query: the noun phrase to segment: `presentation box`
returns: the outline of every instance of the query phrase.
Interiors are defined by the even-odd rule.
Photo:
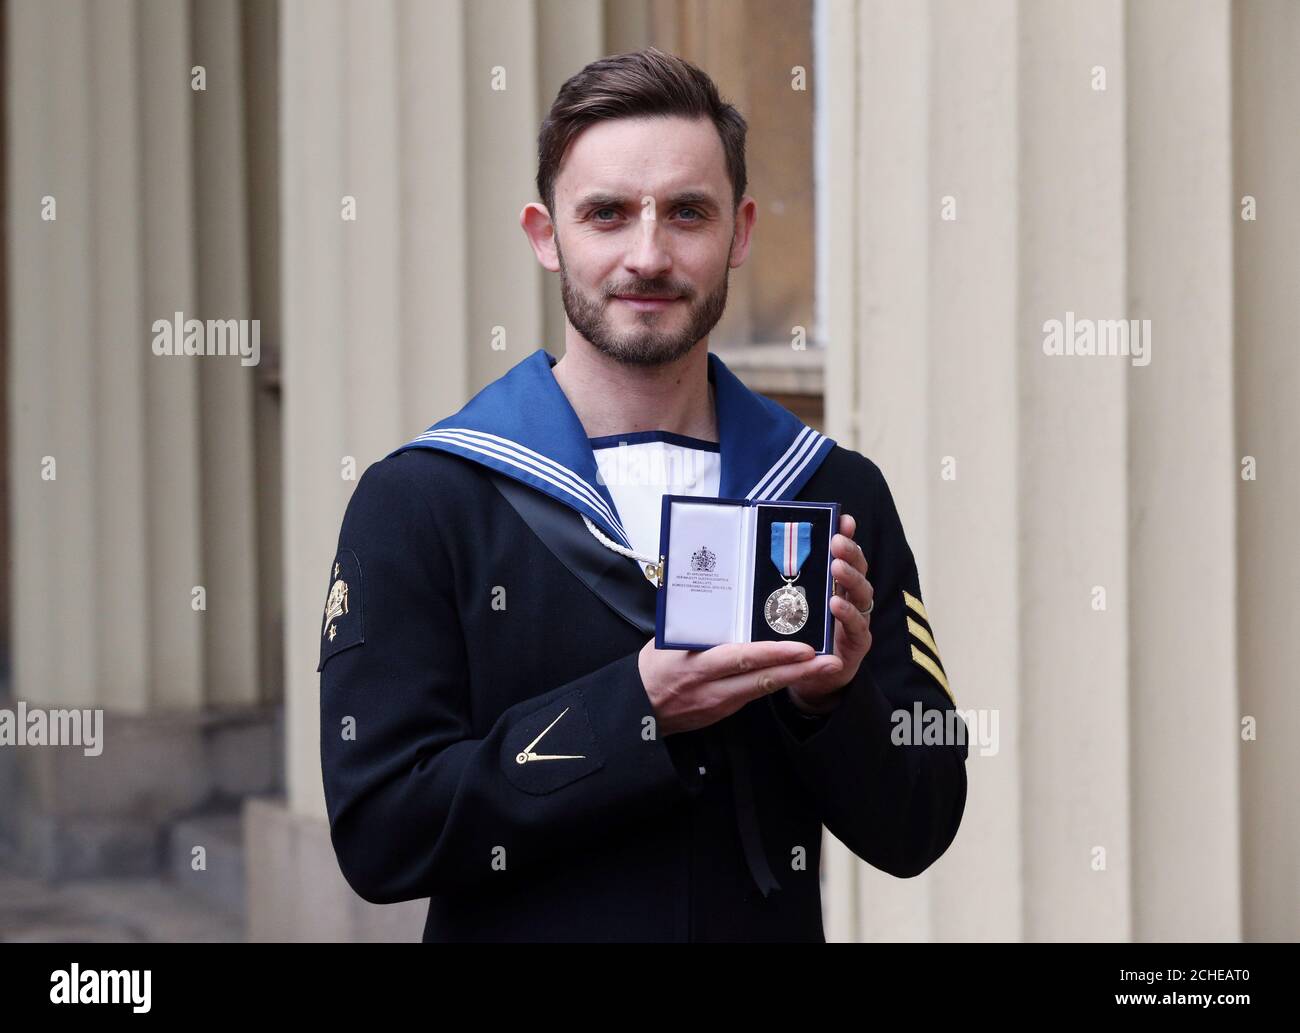
[[[830,539],[839,527],[839,504],[797,501],[770,501],[669,495],[663,496],[660,529],[661,584],[656,607],[656,648],[703,649],[726,643],[758,641],[801,641],[813,646],[819,654],[832,651],[834,622],[829,605],[832,587]]]

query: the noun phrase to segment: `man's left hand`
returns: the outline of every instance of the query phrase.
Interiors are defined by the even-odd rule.
[[[806,714],[827,714],[839,705],[844,687],[852,681],[871,646],[870,615],[861,612],[872,608],[874,591],[866,576],[868,567],[864,553],[852,537],[856,529],[856,521],[850,514],[842,513],[840,519],[840,533],[833,536],[831,542],[832,561],[831,572],[837,586],[830,600],[832,614],[836,620],[833,653],[824,656],[822,672],[792,683],[786,688],[793,704]]]

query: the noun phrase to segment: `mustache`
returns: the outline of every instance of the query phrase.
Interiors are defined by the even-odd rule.
[[[610,291],[607,296],[611,298],[622,297],[644,299],[665,299],[686,298],[690,296],[689,290],[683,288],[643,287],[638,288],[632,287]]]

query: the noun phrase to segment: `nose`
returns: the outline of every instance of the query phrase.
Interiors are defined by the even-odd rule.
[[[654,206],[647,206],[643,211],[635,232],[634,243],[625,259],[625,266],[629,272],[644,280],[653,280],[661,277],[672,269],[671,257],[662,243],[658,220],[654,216]]]

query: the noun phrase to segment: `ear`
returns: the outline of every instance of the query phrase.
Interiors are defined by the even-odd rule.
[[[753,198],[745,194],[736,210],[729,263],[730,267],[737,268],[743,264],[748,255],[753,227],[757,216],[757,205]]]
[[[538,202],[531,202],[524,207],[520,216],[520,223],[539,262],[548,271],[559,272],[559,264],[555,246],[554,226],[549,213],[545,206]]]

